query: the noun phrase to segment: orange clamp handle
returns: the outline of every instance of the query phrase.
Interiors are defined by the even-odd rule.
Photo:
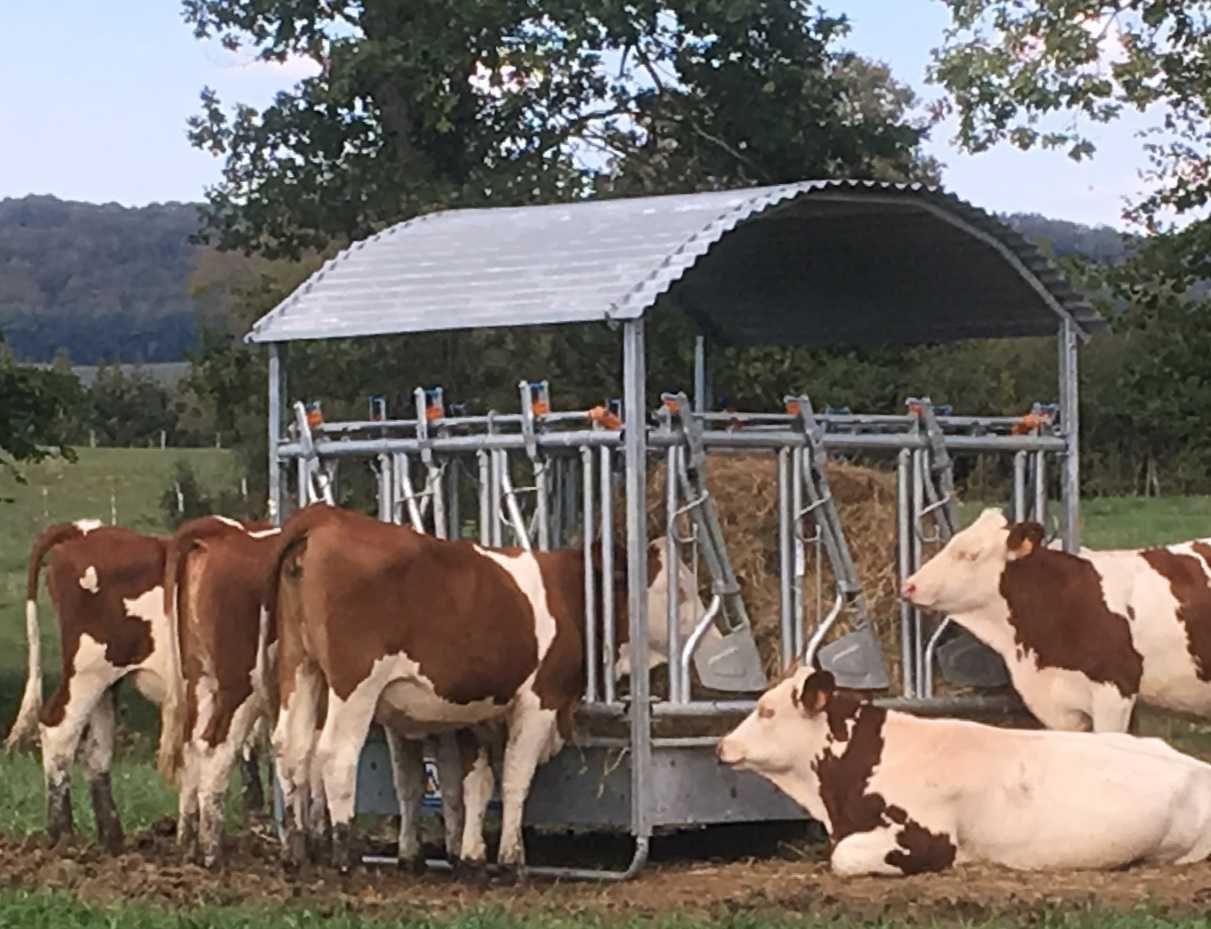
[[[618,416],[604,406],[598,406],[593,407],[586,412],[591,421],[598,423],[607,429],[616,430],[622,428],[622,421]]]

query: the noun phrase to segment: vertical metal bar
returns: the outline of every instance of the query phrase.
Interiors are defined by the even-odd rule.
[[[922,545],[919,534],[925,497],[924,484],[925,470],[928,466],[927,453],[923,450],[914,450],[913,454],[911,524],[911,569],[913,573],[921,566]],[[924,664],[925,644],[922,627],[922,617],[920,611],[913,608],[913,641],[916,685],[918,697],[927,698],[932,696],[931,681],[927,679],[928,672]]]
[[[793,514],[790,490],[791,482],[791,449],[784,447],[778,450],[777,464],[778,508],[779,594],[781,642],[780,667],[787,667],[795,655],[794,630],[794,605],[793,598],[794,576],[793,553]]]
[[[275,525],[281,525],[283,515],[282,510],[282,472],[278,457],[278,450],[280,442],[282,405],[281,398],[283,383],[279,350],[279,345],[270,342],[268,360],[268,498],[267,504],[269,520]]]
[[[489,450],[492,474],[490,483],[491,493],[490,501],[491,515],[490,523],[491,531],[491,538],[490,545],[499,547],[502,543],[503,522],[501,516],[501,480],[502,458],[504,453],[499,450]],[[507,458],[503,463],[504,468],[508,466]]]
[[[487,547],[492,545],[492,524],[493,518],[491,492],[493,470],[490,452],[482,449],[476,452],[478,468],[479,526],[480,545]]]
[[[612,455],[610,448],[604,447],[600,450],[601,528],[602,588],[602,619],[603,643],[602,654],[603,676],[603,693],[605,702],[614,703],[616,694],[616,683],[614,667],[617,658],[614,559],[614,533]],[[591,483],[585,485],[584,494],[589,497],[592,492]]]
[[[912,452],[903,448],[897,456],[897,492],[896,497],[897,519],[897,543],[898,579],[900,586],[913,573],[912,558],[911,484]],[[904,697],[917,697],[916,684],[913,631],[912,625],[913,609],[908,600],[900,599],[901,672]]]
[[[1034,519],[1041,525],[1046,526],[1047,481],[1046,476],[1046,452],[1041,450],[1034,453],[1035,458],[1034,509]]]
[[[549,551],[551,546],[550,537],[550,528],[548,504],[548,470],[550,458],[542,459],[534,466],[535,488],[535,517],[537,541],[537,548],[541,551]]]
[[[392,458],[389,454],[377,455],[378,467],[378,517],[381,521],[388,522],[392,521],[394,509],[393,496],[393,467]]]
[[[638,840],[651,836],[651,813],[648,795],[651,784],[650,682],[648,656],[646,486],[646,376],[644,334],[644,321],[641,317],[624,323],[623,348],[623,370],[625,421],[626,510],[629,638],[630,657],[631,777],[631,832]]]
[[[1028,453],[1024,450],[1020,450],[1014,453],[1013,465],[1012,510],[1014,522],[1023,522],[1026,517],[1026,481],[1027,459]]]
[[[666,540],[665,565],[667,585],[667,640],[669,701],[673,703],[685,702],[679,677],[680,661],[680,641],[678,624],[679,558],[675,520],[678,503],[679,446],[669,446],[666,455]]]
[[[461,539],[462,533],[459,494],[459,475],[461,468],[461,461],[455,457],[450,457],[446,469],[446,484],[445,489],[448,499],[446,510],[446,518],[448,526],[448,537],[452,539]]]
[[[694,410],[699,413],[707,411],[707,367],[705,337],[699,334],[695,340],[694,363]]]
[[[585,624],[586,684],[584,701],[591,703],[596,700],[598,691],[597,682],[599,667],[598,645],[600,637],[596,620],[596,608],[597,600],[595,590],[592,548],[594,529],[594,520],[592,487],[593,469],[593,449],[585,447],[580,450],[586,492],[583,499],[583,521]],[[610,617],[603,613],[601,619],[602,625],[610,623]],[[603,574],[603,585],[608,585],[611,579]]]
[[[1075,327],[1071,319],[1065,318],[1061,325],[1059,335],[1059,367],[1061,407],[1061,429],[1067,448],[1063,460],[1061,473],[1063,525],[1063,542],[1065,550],[1074,553],[1079,549],[1080,480],[1079,467],[1079,412],[1077,338]]]
[[[806,574],[806,555],[803,534],[803,522],[799,515],[803,510],[803,497],[802,472],[804,449],[797,445],[792,451],[791,496],[792,500],[791,519],[793,573],[792,607],[793,611],[791,634],[792,654],[796,659],[802,654],[805,642],[805,623],[804,586]]]

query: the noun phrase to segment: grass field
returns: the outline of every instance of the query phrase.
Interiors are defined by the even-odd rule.
[[[118,523],[146,531],[165,531],[169,518],[159,505],[177,461],[188,461],[206,488],[231,488],[239,477],[230,452],[214,450],[81,450],[78,464],[51,462],[27,469],[27,485],[0,478],[0,498],[14,497],[12,504],[0,504],[0,668],[0,733],[10,724],[24,682],[26,656],[23,615],[25,562],[31,537],[49,522],[92,517],[109,522],[115,510]],[[0,927],[188,926],[267,927],[271,925],[357,927],[386,924],[444,929],[562,929],[576,925],[680,927],[749,927],[811,924],[784,910],[772,913],[745,910],[689,919],[674,912],[639,917],[606,911],[542,910],[521,914],[505,909],[473,907],[442,916],[421,912],[370,912],[299,904],[286,910],[245,905],[170,913],[143,902],[89,902],[58,892],[28,892],[10,888],[0,890]],[[1210,498],[1104,499],[1085,501],[1082,513],[1084,543],[1096,548],[1159,544],[1211,533]],[[136,695],[128,692],[121,697],[119,758],[114,771],[114,791],[127,831],[133,833],[175,812],[175,794],[159,781],[148,761],[159,725],[154,711]],[[18,837],[41,831],[44,820],[41,769],[33,753],[0,759],[0,837]],[[1113,914],[1085,909],[1032,913],[1031,925],[1046,927],[1146,927],[1211,925],[1211,921],[1180,921],[1153,910]],[[1211,730],[1149,713],[1144,729],[1168,738],[1184,750],[1211,758]],[[42,593],[43,650],[48,692],[59,675],[56,621]],[[91,834],[91,816],[83,783],[75,782],[76,825]],[[878,917],[831,918],[830,925],[841,927],[896,925],[892,913]],[[1017,920],[985,913],[974,918],[958,915],[945,923],[978,926],[1014,925]],[[970,518],[974,507],[965,507],[964,518]]]

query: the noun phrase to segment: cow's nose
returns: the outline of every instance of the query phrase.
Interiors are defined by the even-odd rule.
[[[910,598],[916,592],[916,584],[910,580],[905,580],[902,585],[901,590],[901,595],[905,598]]]

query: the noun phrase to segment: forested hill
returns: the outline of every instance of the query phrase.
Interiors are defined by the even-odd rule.
[[[111,361],[152,363],[182,360],[195,339],[195,307],[187,292],[187,283],[198,249],[188,241],[197,221],[194,205],[174,203],[137,208],[66,201],[47,196],[0,200],[0,329],[20,360],[49,362],[61,347],[75,364],[88,365]],[[1095,228],[1031,214],[1009,216],[1008,221],[1031,240],[1047,243],[1056,255],[1083,255],[1102,262],[1117,261],[1126,248],[1118,233],[1107,227]]]
[[[10,346],[21,360],[50,361],[60,347],[66,350],[74,364],[94,364],[109,360],[155,362],[181,360],[195,339],[194,308],[185,288],[198,249],[187,241],[198,223],[194,205],[173,203],[136,208],[66,201],[48,196],[31,196],[0,201],[0,326]]]

